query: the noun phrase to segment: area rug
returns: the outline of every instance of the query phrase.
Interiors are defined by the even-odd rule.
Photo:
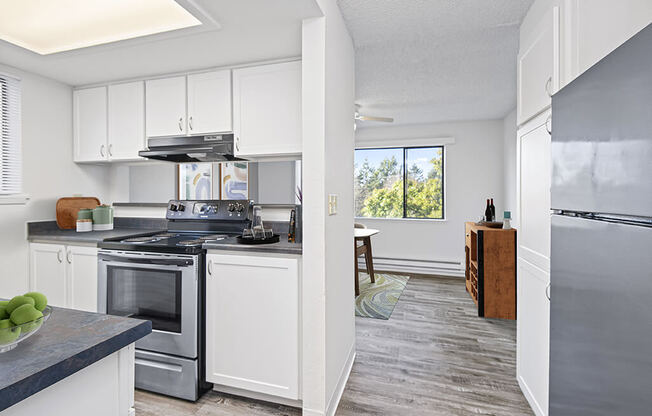
[[[360,294],[356,299],[356,316],[388,320],[394,309],[409,280],[409,276],[396,274],[382,273],[375,273],[375,283],[371,283],[369,275],[360,271]]]

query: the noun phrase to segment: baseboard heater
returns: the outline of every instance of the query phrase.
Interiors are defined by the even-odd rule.
[[[464,267],[461,261],[432,260],[410,259],[406,259],[385,257],[373,256],[374,270],[383,271],[426,274],[460,277],[464,277]],[[358,258],[359,267],[361,270],[365,269],[364,257]]]

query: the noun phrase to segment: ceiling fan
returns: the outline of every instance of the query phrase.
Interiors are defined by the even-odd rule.
[[[365,115],[360,113],[359,110],[361,106],[359,104],[355,104],[355,120],[358,121],[369,121],[390,122],[388,123],[394,122],[394,118],[390,117],[381,117],[377,116]]]

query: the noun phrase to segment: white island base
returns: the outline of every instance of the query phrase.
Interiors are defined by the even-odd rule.
[[[69,416],[134,416],[135,344],[131,344],[106,357],[10,407],[0,413],[1,416],[32,416],[36,415]]]

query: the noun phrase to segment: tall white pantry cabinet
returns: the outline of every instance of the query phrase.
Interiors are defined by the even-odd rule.
[[[530,9],[520,29],[520,46],[518,58],[517,141],[517,210],[520,230],[517,251],[517,379],[524,394],[537,416],[548,415],[549,345],[550,323],[550,207],[551,139],[555,116],[551,109],[551,96],[583,72],[652,22],[652,1],[644,0],[536,0]]]

